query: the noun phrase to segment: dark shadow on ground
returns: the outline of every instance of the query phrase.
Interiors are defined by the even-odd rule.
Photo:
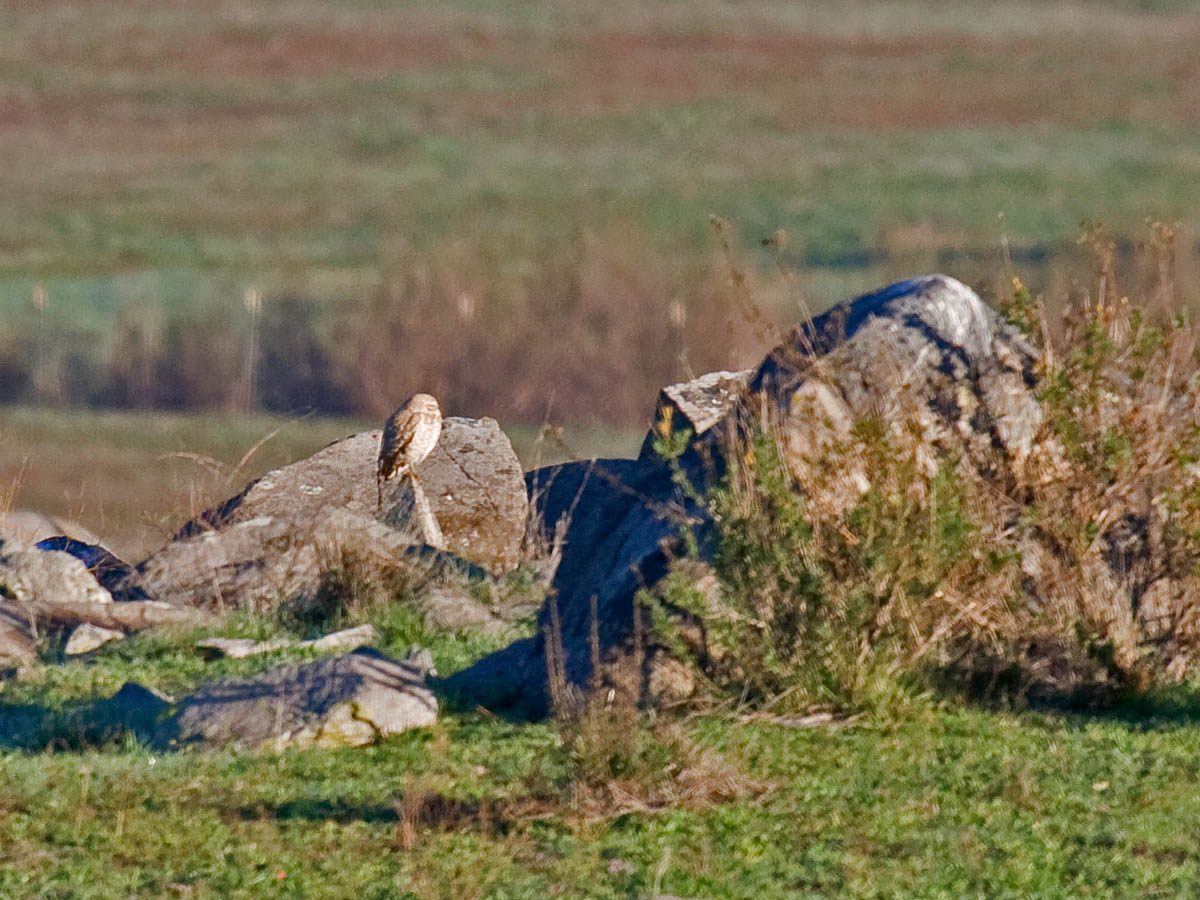
[[[267,820],[350,823],[359,822],[370,824],[408,824],[414,827],[447,830],[471,829],[491,832],[504,831],[508,820],[522,815],[544,804],[532,798],[508,798],[503,800],[451,798],[439,793],[417,793],[399,796],[391,803],[356,803],[339,799],[299,798],[276,804],[245,805],[223,809],[222,813],[242,821],[258,821]]]
[[[45,749],[53,733],[60,714],[45,707],[26,704],[14,705],[2,704],[0,708],[0,748],[7,750],[39,751]]]
[[[1107,706],[1090,708],[1081,706],[1041,704],[1029,704],[1031,710],[1055,716],[1074,728],[1082,728],[1097,721],[1115,722],[1133,730],[1144,731],[1189,727],[1200,724],[1200,685],[1178,685],[1153,689],[1147,692],[1123,695]]]
[[[79,703],[60,710],[34,704],[0,704],[0,748],[36,752],[48,750],[75,751],[102,747],[131,734],[141,743],[149,743],[161,719],[170,708],[170,704],[155,693],[137,684],[127,683],[112,696]]]

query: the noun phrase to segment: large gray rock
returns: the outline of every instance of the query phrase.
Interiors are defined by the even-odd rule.
[[[40,550],[12,539],[0,540],[0,595],[22,602],[38,601],[84,603],[112,603],[112,595],[101,586],[85,564],[66,552]]]
[[[507,647],[444,681],[443,688],[460,701],[534,718],[549,711],[548,662],[565,677],[567,694],[578,697],[593,678],[589,637],[594,610],[602,663],[613,661],[633,648],[636,592],[658,582],[679,552],[681,528],[689,527],[704,555],[711,550],[712,527],[706,510],[680,482],[701,492],[724,472],[724,440],[745,428],[764,405],[775,408],[784,427],[789,464],[800,478],[825,445],[848,434],[853,424],[870,412],[892,423],[919,421],[925,461],[934,466],[939,448],[956,447],[983,472],[1000,477],[1019,477],[1043,450],[1035,443],[1042,416],[1033,393],[1036,352],[969,289],[953,279],[938,275],[913,279],[839,305],[793,333],[750,375],[744,395],[719,372],[702,384],[725,392],[711,404],[725,413],[712,421],[695,412],[698,437],[684,454],[668,465],[645,453],[638,461],[606,460],[553,467],[526,476],[545,540],[558,535],[562,554],[553,582],[554,595],[541,613],[539,635]],[[846,471],[847,503],[870,487],[868,473]],[[563,659],[548,651],[546,634],[560,631]],[[681,400],[667,394],[671,406],[692,422],[684,394]]]
[[[235,610],[265,611],[274,607],[282,600],[317,591],[324,563],[318,545],[328,513],[314,522],[267,516],[232,523],[219,530],[201,532],[172,541],[138,567],[138,582],[153,596],[170,604],[205,607],[220,612]],[[368,518],[360,516],[364,529],[370,525]]]
[[[215,611],[244,610],[263,612],[286,602],[297,614],[310,609],[326,592],[332,574],[404,584],[417,607],[428,612],[420,599],[420,589],[441,579],[491,581],[488,573],[458,558],[434,552],[422,553],[411,544],[411,536],[360,512],[340,507],[316,512],[311,520],[263,516],[172,541],[139,567],[138,582],[159,599],[177,605],[196,606]]]
[[[441,438],[434,450],[415,470],[446,541],[446,549],[495,573],[513,568],[519,560],[528,506],[519,462],[510,443],[493,419],[448,418],[444,420]],[[332,509],[341,509],[369,518],[376,518],[378,499],[375,473],[381,431],[360,433],[334,443],[310,457],[271,472],[247,486],[244,491],[186,525],[177,536],[177,540],[269,519],[304,527]],[[404,478],[385,486],[382,519],[407,536],[410,543],[422,541],[421,531],[413,521],[411,489]]]
[[[234,746],[241,749],[278,751],[288,747],[327,747],[360,746],[407,730],[436,723],[438,705],[434,694],[425,686],[423,673],[415,666],[393,660],[373,650],[359,650],[346,655],[280,667],[251,678],[223,680],[204,687],[180,702],[176,713],[160,724],[151,743],[163,749]]]
[[[1024,477],[1029,464],[1046,462],[1053,449],[1036,443],[1044,415],[1033,391],[1038,353],[1025,338],[962,283],[941,274],[907,280],[836,307],[795,331],[769,355],[750,380],[749,392],[773,403],[783,423],[790,466],[803,483],[808,468],[831,443],[846,439],[854,424],[871,414],[898,432],[911,433],[916,425],[918,458],[930,473],[936,468],[938,449],[964,451],[979,471],[996,478]],[[862,492],[869,486],[868,472],[846,473]]]

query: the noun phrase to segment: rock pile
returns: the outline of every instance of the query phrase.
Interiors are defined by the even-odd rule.
[[[981,469],[994,470],[999,464],[1020,471],[1043,450],[1035,444],[1042,413],[1033,395],[1036,352],[969,288],[951,278],[936,275],[906,281],[839,305],[795,330],[751,373],[713,373],[687,385],[665,388],[658,402],[658,419],[637,461],[604,460],[553,467],[526,475],[536,513],[549,533],[559,528],[563,553],[553,583],[554,610],[542,610],[540,634],[498,652],[448,679],[444,689],[462,699],[525,716],[544,716],[549,710],[546,631],[561,631],[563,673],[569,688],[581,694],[592,676],[590,636],[594,614],[604,663],[628,653],[634,635],[634,594],[660,579],[679,552],[679,531],[686,524],[705,549],[712,528],[706,509],[680,488],[681,478],[701,491],[723,472],[722,441],[744,430],[765,404],[774,409],[785,433],[789,466],[799,478],[826,444],[843,437],[868,411],[892,422],[914,418],[921,423],[923,449],[932,465],[940,448],[964,450]],[[693,435],[689,448],[670,466],[648,449],[654,440],[687,427]],[[869,488],[866,473],[847,472],[847,489],[855,495]],[[645,681],[662,678],[650,667]]]
[[[0,548],[0,651],[25,666],[37,650],[17,605],[51,594],[122,608],[109,594],[210,616],[233,610],[263,610],[320,596],[328,572],[348,551],[378,572],[435,563],[459,578],[432,581],[420,602],[431,626],[499,631],[505,624],[494,607],[463,588],[463,578],[494,590],[494,576],[513,570],[532,546],[546,548],[554,564],[551,597],[539,612],[539,631],[430,686],[456,701],[518,716],[543,716],[551,707],[547,669],[558,666],[569,690],[581,694],[592,679],[593,633],[602,663],[629,652],[636,631],[634,595],[659,580],[679,553],[682,529],[697,537],[702,556],[711,550],[712,522],[699,495],[723,473],[725,441],[769,408],[783,428],[787,465],[801,482],[824,448],[842,439],[868,413],[892,425],[903,422],[928,467],[948,449],[990,478],[1015,483],[1054,470],[1057,450],[1041,437],[1043,412],[1035,397],[1037,352],[967,287],[943,275],[908,280],[837,306],[793,331],[755,370],[713,373],[663,390],[638,459],[599,459],[522,472],[510,445],[493,420],[446,419],[439,446],[416,470],[448,545],[445,553],[423,546],[413,527],[413,497],[407,484],[390,484],[378,515],[374,470],[379,432],[355,435],[255,481],[242,492],[184,526],[172,541],[134,568],[109,559],[88,569],[98,550],[71,540],[49,553],[6,541]],[[221,682],[154,713],[154,740],[164,747],[231,742],[247,746],[358,743],[434,720],[437,704],[422,671],[366,650],[285,668],[251,679]],[[641,674],[650,693],[675,680],[669,660],[651,653]],[[847,503],[870,489],[871,472],[844,471]],[[668,464],[654,447],[681,441],[680,454]]]

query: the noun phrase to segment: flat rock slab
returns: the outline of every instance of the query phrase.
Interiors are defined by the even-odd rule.
[[[373,650],[362,649],[342,656],[280,667],[251,678],[224,680],[207,685],[180,702],[176,712],[157,727],[152,743],[158,749],[235,746],[240,749],[278,751],[290,747],[330,747],[359,746],[414,728],[434,724],[439,706],[435,696],[426,686],[420,668],[391,659]]]
[[[331,633],[317,639],[304,641],[285,639],[258,641],[251,639],[223,638],[209,638],[197,642],[195,646],[213,657],[243,658],[288,649],[306,649],[319,652],[340,651],[346,652],[378,643],[380,636],[378,631],[371,623]]]
[[[433,452],[415,469],[444,537],[448,551],[495,572],[508,571],[518,563],[528,507],[521,467],[508,439],[493,419],[445,418],[441,437]],[[312,456],[266,474],[238,494],[184,526],[177,539],[267,518],[292,522],[311,522],[333,507],[372,517],[379,514],[376,469],[381,431],[359,433],[332,444]],[[387,484],[381,518],[399,531],[411,530],[413,542],[420,542],[419,530],[408,525],[412,509],[411,491],[405,478]]]

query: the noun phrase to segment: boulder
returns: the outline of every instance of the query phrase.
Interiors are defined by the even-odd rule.
[[[1055,450],[1036,443],[1044,416],[1034,393],[1039,355],[1026,339],[962,283],[941,274],[911,279],[835,307],[794,331],[755,371],[748,385],[749,393],[773,404],[782,423],[789,465],[803,484],[809,466],[831,442],[846,438],[854,424],[868,415],[877,416],[895,430],[916,433],[918,458],[932,474],[939,449],[961,450],[981,473],[1004,479],[1025,478],[1031,465],[1051,463]],[[869,485],[867,473],[846,473],[862,493]]]
[[[424,615],[426,623],[430,628],[439,631],[475,631],[488,635],[501,634],[511,626],[488,605],[480,601],[462,583],[442,583],[432,582],[417,593],[414,602]]]
[[[432,453],[416,467],[417,476],[443,534],[448,551],[496,573],[513,568],[519,560],[528,508],[520,464],[508,440],[493,419],[445,418],[440,440]],[[310,457],[266,474],[237,495],[185,525],[176,536],[177,541],[268,519],[301,526],[315,522],[331,509],[342,509],[368,519],[378,516],[402,533],[409,534],[408,543],[424,541],[419,529],[411,522],[414,504],[408,479],[398,479],[385,486],[383,511],[378,511],[376,467],[381,431],[360,433],[334,443]]]
[[[323,567],[317,539],[324,517],[315,523],[265,516],[232,523],[218,530],[203,531],[173,540],[139,566],[135,577],[151,595],[171,605],[203,607],[218,612],[233,610],[261,611],[273,608],[280,600],[317,591]],[[372,521],[360,516],[365,528]]]
[[[687,528],[704,556],[711,550],[711,520],[696,496],[723,474],[727,436],[746,432],[754,416],[773,406],[783,427],[788,463],[799,479],[826,442],[846,436],[854,423],[870,412],[899,427],[918,421],[924,461],[935,466],[939,448],[954,447],[983,472],[1008,478],[1028,477],[1054,453],[1036,444],[1042,416],[1034,395],[1036,351],[966,286],[944,275],[912,279],[837,306],[793,332],[746,380],[746,394],[737,389],[743,375],[714,373],[690,387],[666,389],[658,411],[684,417],[697,434],[684,454],[668,464],[645,452],[639,460],[603,460],[552,467],[526,476],[543,538],[559,537],[561,559],[553,579],[553,595],[540,615],[540,633],[485,658],[442,682],[448,697],[518,716],[539,717],[550,711],[549,671],[555,672],[568,701],[579,699],[592,678],[590,633],[598,634],[601,663],[608,665],[634,649],[636,592],[657,583],[680,552],[683,529]],[[868,473],[846,471],[847,503],[869,488]]]
[[[520,560],[528,507],[521,466],[508,439],[491,418],[477,419],[449,418],[444,421],[441,438],[434,450],[417,468],[417,474],[445,540],[445,550],[495,573],[511,570]],[[396,510],[407,511],[410,506],[408,481],[401,480],[384,487],[385,521],[396,526]],[[377,448],[377,443],[371,453],[371,481]]]
[[[83,562],[64,552],[44,551],[12,539],[0,540],[0,595],[22,602],[112,603],[112,595],[99,584]]]
[[[417,667],[391,659],[375,651],[362,649],[346,655],[280,667],[254,677],[219,681],[205,686],[180,702],[176,712],[158,725],[151,745],[161,749],[234,746],[240,749],[279,751],[288,747],[327,747],[360,746],[409,729],[433,724],[437,717],[437,699],[424,684],[424,675]]]
[[[68,639],[64,651],[66,656],[75,656],[87,654],[101,647],[110,642],[124,638],[124,632],[118,630],[101,627],[90,623],[83,623],[75,628]]]
[[[316,512],[311,520],[264,516],[174,540],[141,565],[137,573],[139,584],[168,603],[214,610],[269,610],[285,602],[297,613],[310,608],[325,594],[332,576],[357,577],[404,584],[418,600],[420,589],[437,580],[491,580],[487,572],[452,555],[412,546],[411,536],[360,512],[340,507]]]
[[[700,486],[708,476],[700,454],[678,460],[675,469],[656,459],[566,463],[530,474],[529,481],[543,490],[533,502],[542,522],[558,530],[561,557],[552,581],[552,594],[539,616],[539,634],[485,658],[441,683],[444,691],[459,702],[535,719],[550,712],[550,693],[547,678],[547,632],[559,632],[563,651],[561,665],[572,704],[580,699],[592,673],[590,639],[594,618],[603,662],[612,662],[629,648],[634,629],[635,593],[665,575],[676,548],[680,527],[687,522],[702,532],[705,520],[703,509],[676,484],[677,471]]]

